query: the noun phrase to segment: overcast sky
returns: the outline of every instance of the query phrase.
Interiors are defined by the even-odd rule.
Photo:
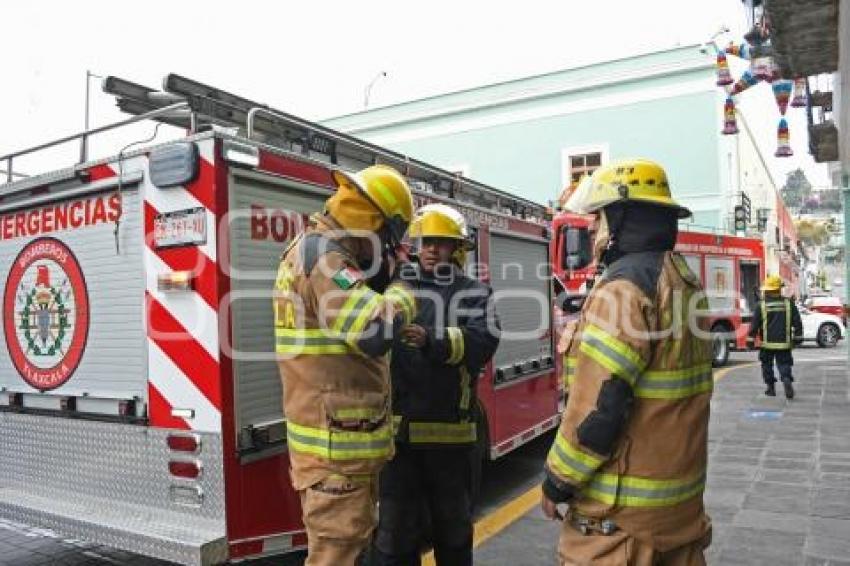
[[[158,88],[164,75],[173,71],[309,119],[320,119],[363,109],[364,88],[381,70],[389,73],[372,88],[372,107],[653,50],[706,41],[723,23],[733,30],[720,41],[738,40],[748,25],[741,0],[598,0],[593,2],[528,0],[516,2],[430,0],[426,2],[356,1],[295,2],[150,0],[138,3],[97,1],[6,2],[0,10],[3,27],[0,37],[3,79],[0,85],[0,155],[83,129],[86,68],[100,75],[110,74]],[[779,186],[788,170],[802,166],[815,184],[826,184],[825,167],[814,164],[807,152],[804,112],[789,108],[794,158],[774,160],[777,114],[769,86],[762,84],[740,98]],[[125,118],[114,106],[114,99],[100,91],[99,81],[92,80],[91,121],[92,127]],[[29,174],[72,164],[79,147],[67,146],[48,156],[20,161],[20,169]],[[117,138],[96,139],[91,147],[93,156],[115,154],[120,145],[151,133],[149,124]]]

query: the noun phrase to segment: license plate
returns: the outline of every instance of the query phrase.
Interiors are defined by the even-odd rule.
[[[204,207],[169,212],[157,215],[154,220],[154,244],[156,248],[160,248],[193,245],[202,245],[206,243],[207,237],[206,215]]]

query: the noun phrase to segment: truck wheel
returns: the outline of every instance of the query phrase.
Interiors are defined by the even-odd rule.
[[[834,323],[824,323],[818,328],[817,339],[817,343],[820,348],[831,348],[837,345],[840,335],[840,330]]]
[[[728,330],[723,326],[719,325],[711,328],[712,338],[712,367],[723,367],[728,361],[730,350],[728,336]]]
[[[480,405],[480,401],[476,401],[473,413],[477,428],[477,437],[476,442],[470,454],[471,484],[471,497],[473,506],[477,505],[480,497],[485,463],[488,459],[489,449],[489,439],[487,419],[483,409]]]

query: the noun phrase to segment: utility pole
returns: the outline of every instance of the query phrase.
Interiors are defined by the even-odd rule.
[[[87,133],[89,129],[90,109],[90,80],[93,78],[97,78],[101,79],[104,77],[93,73],[89,70],[86,70],[85,100],[84,119],[84,129]],[[88,136],[84,135],[81,139],[81,145],[80,162],[83,163],[87,161],[88,157]]]
[[[845,306],[850,303],[850,274],[850,259],[847,252],[850,251],[850,170],[845,170],[842,174],[843,209],[844,217],[844,221],[843,225],[845,246],[844,260],[845,266],[844,282],[845,296]],[[848,361],[850,361],[850,348],[848,348]]]

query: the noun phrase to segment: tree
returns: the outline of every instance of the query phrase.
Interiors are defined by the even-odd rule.
[[[807,220],[800,220],[795,223],[797,234],[801,241],[808,245],[820,246],[826,244],[829,240],[830,234],[826,223],[817,221]]]
[[[800,167],[787,174],[785,186],[781,190],[781,195],[786,205],[790,207],[798,208],[802,207],[811,194],[811,184],[808,180],[804,172]]]

